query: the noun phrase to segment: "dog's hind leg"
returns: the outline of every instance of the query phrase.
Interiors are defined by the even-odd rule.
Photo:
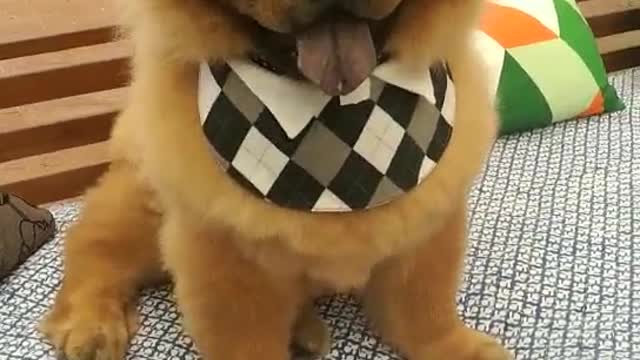
[[[149,280],[161,279],[162,275],[157,238],[160,214],[148,206],[149,192],[136,180],[133,167],[123,162],[115,162],[95,187],[87,193],[85,206],[78,223],[72,226],[65,241],[64,254],[64,277],[61,289],[57,295],[54,306],[42,322],[40,328],[61,354],[69,360],[123,360],[128,342],[137,327],[135,296],[139,287]]]

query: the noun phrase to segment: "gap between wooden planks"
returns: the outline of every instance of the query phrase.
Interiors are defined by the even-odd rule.
[[[588,0],[579,2],[579,7],[588,21],[597,39],[598,46],[608,70],[615,71],[640,65],[640,0]]]
[[[82,46],[108,42],[112,40],[117,21],[116,12],[110,0],[2,0],[0,15],[0,59],[12,58]]]
[[[26,157],[107,140],[114,118],[120,110],[126,99],[127,87],[97,92],[23,106],[4,109],[0,109],[0,163]]]
[[[128,64],[131,53],[130,44],[126,41],[114,42],[71,49],[0,61],[0,91],[0,109],[66,97],[124,86],[128,80]]]
[[[51,202],[81,194],[108,166],[107,139],[113,119],[121,108],[125,97],[130,49],[126,41],[115,41],[113,37],[117,21],[111,0],[2,0],[0,15],[0,109],[0,191],[9,191],[36,203]]]
[[[0,190],[18,195],[35,204],[41,204],[78,196],[106,170],[110,162],[107,142],[102,142],[29,157],[2,163],[0,163]]]

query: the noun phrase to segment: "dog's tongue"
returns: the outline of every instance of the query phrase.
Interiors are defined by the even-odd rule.
[[[376,65],[376,53],[368,24],[359,20],[350,21],[342,20],[331,21],[315,26],[298,36],[297,40],[298,62],[298,67],[302,74],[321,88],[327,94],[333,96],[348,94],[357,88],[370,74]]]

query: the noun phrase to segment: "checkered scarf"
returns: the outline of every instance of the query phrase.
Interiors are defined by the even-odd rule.
[[[329,97],[312,85],[277,75],[249,62],[235,61],[223,65],[201,64],[198,101],[203,130],[220,165],[239,185],[264,200],[286,208],[316,212],[339,212],[367,209],[387,203],[417,186],[430,172],[443,154],[451,136],[455,103],[453,81],[445,64],[433,65],[422,77],[407,73],[392,63],[381,64],[369,79],[348,96]]]

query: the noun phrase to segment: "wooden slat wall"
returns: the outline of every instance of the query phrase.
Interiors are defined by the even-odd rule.
[[[588,0],[578,2],[583,13],[588,20],[598,40],[599,47],[608,70],[615,71],[640,65],[640,0]]]
[[[0,191],[9,191],[38,204],[79,196],[108,167],[107,142],[113,119],[120,109],[126,97],[127,69],[131,46],[125,41],[114,41],[115,15],[110,0],[2,0],[0,7],[0,114]],[[613,71],[640,65],[640,0],[583,0],[578,3],[598,38],[598,45],[609,71]]]
[[[125,41],[114,41],[115,15],[110,0],[1,0],[0,9],[0,191],[7,191],[24,197],[32,202],[40,204],[77,196],[105,170],[109,163],[106,143],[114,117],[122,107],[126,94],[130,45]]]

